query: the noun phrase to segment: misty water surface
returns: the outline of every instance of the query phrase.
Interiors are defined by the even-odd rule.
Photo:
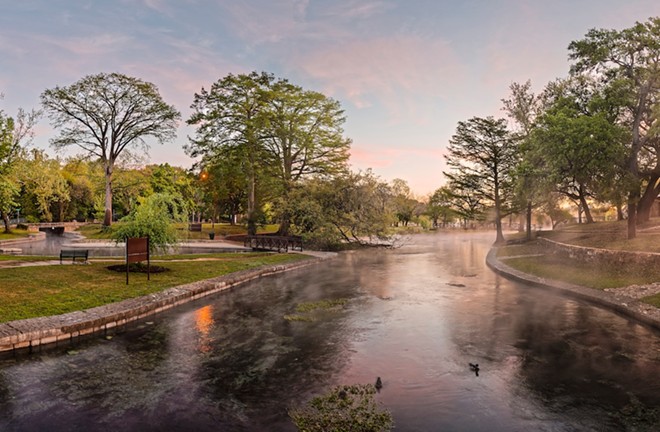
[[[393,413],[397,431],[581,431],[660,430],[657,408],[660,404],[660,334],[608,311],[555,293],[507,281],[485,268],[484,259],[495,234],[441,234],[415,237],[401,249],[352,252],[306,268],[260,280],[137,323],[120,334],[95,336],[84,342],[0,361],[0,430],[5,431],[188,431],[294,431],[286,411],[337,384],[373,383],[379,375],[385,384],[377,399]],[[344,307],[314,315],[315,321],[291,321],[283,318],[294,313],[297,304],[326,299],[348,299]],[[469,362],[480,364],[479,377],[469,369]]]

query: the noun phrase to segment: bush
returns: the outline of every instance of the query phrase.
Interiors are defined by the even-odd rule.
[[[170,195],[158,193],[152,195],[147,198],[129,215],[121,219],[122,225],[111,235],[114,240],[118,242],[124,242],[126,238],[149,237],[150,251],[164,250],[170,245],[176,244],[178,240],[175,226],[175,222],[180,222],[186,218],[181,211],[180,203]]]

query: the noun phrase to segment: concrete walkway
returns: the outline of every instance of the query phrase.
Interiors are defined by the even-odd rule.
[[[497,273],[515,281],[556,290],[583,300],[588,301],[615,311],[620,314],[660,330],[660,309],[645,303],[641,303],[638,299],[642,297],[641,292],[649,293],[655,291],[648,286],[628,287],[605,290],[600,290],[549,279],[539,277],[521,272],[507,265],[497,257],[497,248],[492,248],[487,255],[486,262],[489,267]]]

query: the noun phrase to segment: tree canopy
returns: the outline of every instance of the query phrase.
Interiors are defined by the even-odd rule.
[[[224,163],[220,159],[230,159],[238,162],[247,180],[247,194],[248,232],[255,233],[259,198],[269,197],[279,204],[281,219],[280,232],[285,235],[288,230],[289,216],[283,203],[299,182],[311,176],[332,176],[345,172],[350,140],[343,137],[344,116],[339,103],[317,92],[305,90],[282,79],[277,79],[271,74],[253,72],[247,75],[229,75],[215,82],[208,91],[203,89],[195,97],[192,107],[194,112],[187,123],[197,126],[196,134],[186,149],[191,156],[202,156],[204,168],[212,172],[211,165]]]
[[[483,200],[491,204],[494,210],[493,220],[496,226],[497,235],[496,242],[504,241],[501,222],[506,207],[511,205],[511,200],[513,189],[512,174],[517,161],[517,148],[504,119],[484,118],[474,117],[466,121],[460,121],[447,149],[446,162],[453,171],[443,173],[455,184],[469,184],[474,187],[473,192]]]
[[[101,160],[104,166],[106,184],[104,225],[109,226],[112,222],[112,181],[113,169],[119,157],[137,146],[146,151],[148,145],[144,138],[151,138],[161,143],[174,139],[180,114],[174,107],[165,103],[154,84],[118,73],[100,74],[87,76],[67,87],[57,87],[44,91],[41,95],[41,101],[55,127],[59,129],[59,136],[50,141],[55,148],[61,148],[73,145],[79,147],[83,152]]]
[[[645,156],[643,149],[648,146],[656,155],[660,144],[652,132],[657,119],[652,108],[659,102],[660,86],[660,18],[656,17],[642,23],[638,22],[632,27],[622,30],[590,29],[583,39],[571,42],[569,46],[569,56],[574,62],[571,68],[571,74],[592,74],[605,83],[613,92],[619,95],[618,101],[625,110],[618,121],[627,127],[630,133],[627,148],[626,165],[627,173],[631,181],[628,193],[628,238],[634,238],[636,234],[637,213],[643,178],[651,173],[642,172],[639,159]],[[659,175],[654,181],[646,183],[653,188],[660,177]],[[660,175],[660,165],[657,171]]]

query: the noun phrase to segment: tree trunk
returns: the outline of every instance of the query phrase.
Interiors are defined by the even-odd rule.
[[[290,224],[290,218],[288,214],[284,214],[281,219],[280,221],[280,225],[278,229],[277,235],[282,236],[288,236],[289,232]]]
[[[624,216],[623,212],[622,205],[621,203],[616,203],[617,217],[617,221],[622,221],[624,220]]]
[[[7,234],[11,233],[10,223],[9,218],[7,213],[0,211],[0,214],[2,218],[4,225],[4,233],[8,233]]]
[[[627,236],[628,240],[636,238],[637,211],[637,197],[635,193],[631,191],[628,201],[628,209]]]
[[[501,211],[501,203],[499,195],[499,188],[497,182],[497,178],[494,191],[495,199],[495,214],[496,236],[496,240],[495,244],[500,244],[504,243],[504,238],[502,230]]]
[[[110,162],[106,162],[105,173],[105,212],[103,226],[106,227],[110,227],[112,224],[112,181],[113,167]]]
[[[584,195],[580,195],[580,205],[584,212],[587,224],[592,224],[594,221],[592,216],[588,205],[586,199]]]
[[[660,192],[660,183],[658,180],[660,177],[656,175],[653,175],[650,180],[648,185],[637,206],[637,223],[638,225],[649,221],[652,208]]]
[[[532,236],[531,232],[532,212],[532,205],[531,201],[527,201],[526,216],[526,238],[528,241],[531,240]]]
[[[257,230],[256,215],[256,181],[254,173],[250,173],[249,184],[248,188],[247,219],[247,227],[248,235],[256,235]]]

